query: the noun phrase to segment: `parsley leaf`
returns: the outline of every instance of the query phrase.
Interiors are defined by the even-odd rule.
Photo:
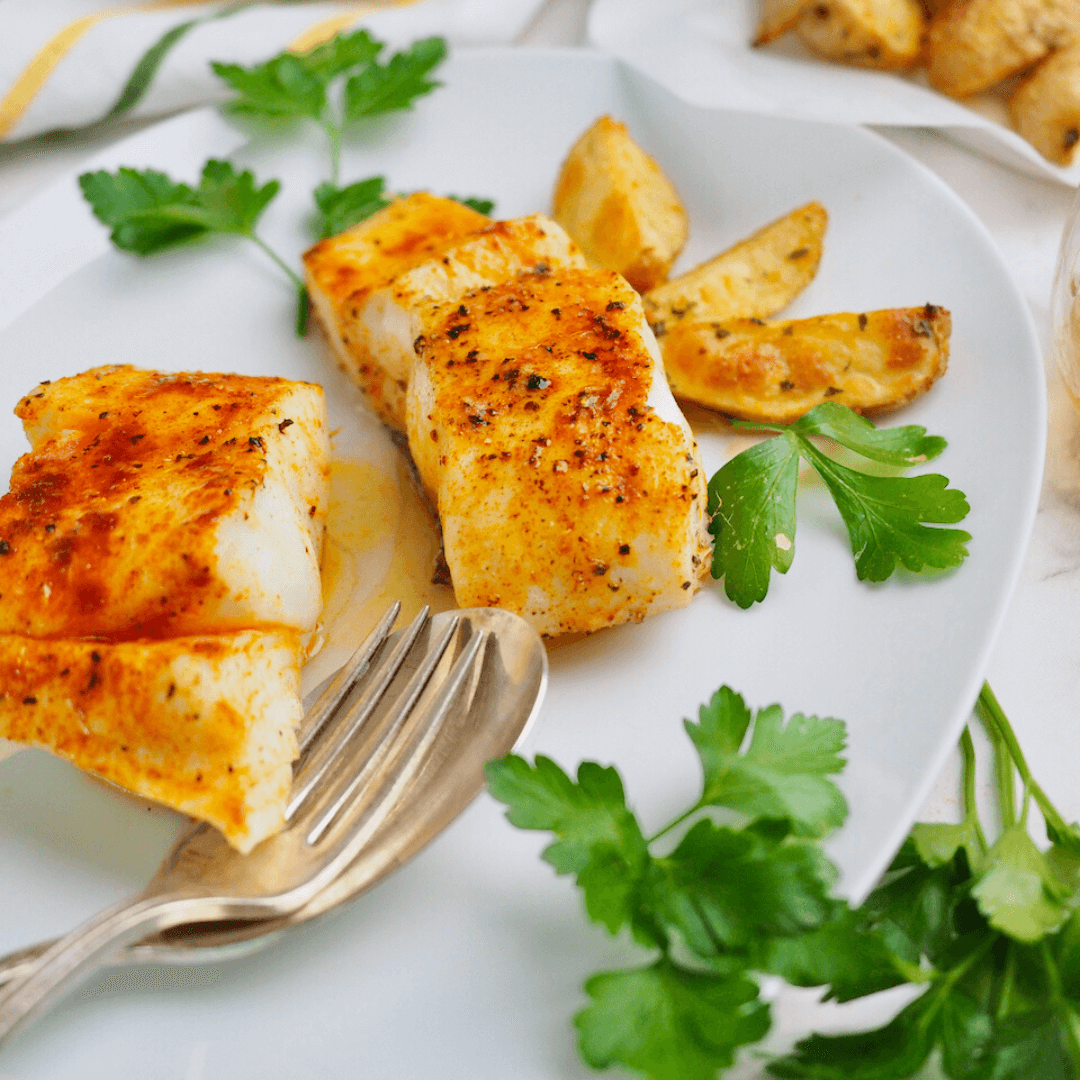
[[[708,820],[700,820],[690,829],[672,854],[657,861],[657,876],[652,880],[656,918],[668,929],[678,930],[697,956],[705,958],[719,955],[727,948],[748,946],[764,935],[791,935],[821,925],[831,914],[833,905],[829,895],[837,871],[815,844],[779,842],[751,831],[718,827]]]
[[[715,536],[712,573],[715,578],[724,577],[727,596],[744,609],[764,599],[768,589],[771,569],[786,574],[794,557],[796,491],[798,479],[799,451],[797,442],[792,437],[780,437],[759,443],[733,458],[712,477],[708,485],[708,511],[711,516],[709,531]]]
[[[494,210],[496,205],[494,200],[476,197],[464,197],[453,195],[448,196],[448,197],[482,214],[490,216]]]
[[[327,239],[355,226],[386,206],[390,204],[392,196],[385,191],[385,178],[376,176],[339,188],[327,181],[314,190],[314,199],[319,212],[318,224],[315,231],[318,239]]]
[[[263,211],[280,189],[279,183],[272,180],[259,188],[251,171],[237,172],[229,162],[210,160],[205,164],[198,189],[172,181],[164,174],[151,170],[119,169],[114,175],[104,171],[83,174],[79,179],[81,189],[97,217],[112,230],[111,238],[116,247],[143,255],[148,255],[200,235],[217,232],[231,233],[254,238],[254,228]]]
[[[827,997],[841,1003],[907,982],[912,970],[903,965],[878,934],[870,932],[872,924],[864,912],[850,909],[845,903],[836,901],[828,921],[802,934],[770,937],[761,941],[751,964],[755,969],[781,976],[791,985],[806,987],[829,986]]]
[[[938,436],[928,436],[924,427],[914,425],[878,430],[872,422],[848,408],[835,402],[824,402],[807,413],[790,427],[802,436],[817,435],[825,436],[869,459],[896,466],[907,467],[936,458],[947,446],[946,440]]]
[[[238,96],[228,104],[228,109],[236,113],[268,120],[305,119],[321,120],[327,105],[326,82],[316,70],[312,70],[300,56],[286,52],[261,64],[247,68],[234,64],[214,62],[210,65],[216,74],[238,92]]]
[[[1047,861],[1023,826],[1015,826],[1003,832],[988,854],[986,868],[972,890],[972,895],[990,924],[1016,940],[1027,942],[1037,941],[1060,928],[1071,913],[1062,885],[1054,875]]]
[[[724,686],[699,711],[699,724],[686,721],[685,726],[700,755],[704,776],[701,804],[724,806],[752,817],[787,820],[796,836],[819,837],[842,824],[847,812],[846,801],[828,776],[840,772],[845,762],[839,755],[845,744],[844,724],[839,720],[794,714],[785,726],[779,705],[758,711],[749,744],[741,749],[752,719],[742,697]]]
[[[617,1062],[657,1080],[715,1080],[718,1069],[731,1065],[736,1047],[762,1039],[769,1027],[768,1007],[757,1000],[757,985],[741,975],[723,979],[686,970],[663,958],[649,968],[599,973],[588,980],[584,987],[593,1002],[575,1017],[583,1057],[594,1068],[603,1069]]]
[[[635,816],[626,807],[621,780],[616,771],[587,761],[580,765],[576,784],[554,761],[540,755],[533,766],[514,754],[487,765],[486,769],[489,791],[495,798],[508,804],[507,819],[518,828],[553,831],[557,838],[541,855],[559,874],[575,874],[584,894],[589,917],[605,924],[613,934],[632,920],[634,894],[647,868],[648,850]]]
[[[207,160],[197,189],[171,180],[165,174],[152,170],[138,170],[122,167],[115,173],[100,171],[79,176],[80,188],[98,218],[111,229],[110,239],[119,249],[146,256],[207,234],[220,233],[242,236],[254,242],[284,272],[296,288],[301,301],[296,333],[304,335],[307,292],[298,275],[255,232],[257,221],[281,188],[276,179],[259,186],[250,170],[239,172],[228,161]]]
[[[372,38],[366,30],[362,29],[350,34],[339,34],[303,55],[301,59],[306,69],[316,76],[324,85],[354,69],[365,67],[376,59],[384,47],[384,43]]]
[[[915,425],[879,431],[868,421],[836,403],[823,403],[789,426],[735,422],[736,426],[776,432],[780,436],[755,445],[732,459],[711,478],[709,485],[710,530],[715,537],[712,570],[713,578],[724,578],[725,593],[743,608],[765,599],[772,569],[786,573],[794,556],[795,510],[799,457],[804,458],[822,477],[847,525],[859,580],[884,581],[901,565],[913,572],[956,567],[966,558],[970,534],[961,530],[935,527],[961,521],[970,509],[962,492],[948,487],[948,479],[936,474],[911,477],[869,475],[847,467],[824,454],[809,438],[823,435],[872,460],[903,468],[940,455],[946,442]]]
[[[426,78],[448,53],[444,39],[436,37],[420,40],[404,51],[395,53],[384,66],[377,61],[385,46],[362,30],[337,36],[302,55],[287,50],[262,63],[246,67],[236,64],[212,63],[213,71],[238,93],[227,107],[234,113],[268,121],[312,120],[325,130],[329,143],[331,164],[329,186],[337,191],[340,179],[341,137],[346,123],[365,117],[410,108],[415,98],[428,94],[440,84]],[[347,76],[340,104],[334,84]]]
[[[349,121],[389,112],[409,109],[416,98],[427,94],[442,84],[426,78],[448,53],[444,38],[432,37],[414,43],[408,50],[394,54],[385,66],[374,61],[348,80],[345,87],[345,116]]]
[[[893,574],[899,561],[910,571],[917,572],[927,567],[942,569],[958,566],[968,554],[966,544],[972,537],[962,530],[932,528],[923,523],[953,523],[962,520],[970,509],[962,492],[948,488],[948,479],[938,473],[912,477],[881,477],[862,474],[832,460],[811,444],[806,443],[801,451],[826,483],[847,526],[860,580],[883,581]]]

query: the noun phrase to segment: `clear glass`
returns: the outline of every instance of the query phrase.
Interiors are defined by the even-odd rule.
[[[1073,201],[1062,237],[1054,283],[1051,306],[1054,350],[1063,380],[1075,405],[1080,409],[1080,190]]]

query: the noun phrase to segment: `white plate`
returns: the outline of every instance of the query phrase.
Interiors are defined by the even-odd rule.
[[[960,102],[930,88],[922,70],[907,75],[862,69],[825,61],[812,55],[792,32],[760,50],[750,46],[757,27],[758,0],[594,0],[589,19],[589,39],[608,52],[639,68],[692,104],[737,108],[781,117],[876,125],[933,128],[972,151],[1032,175],[1052,178],[1075,187],[1080,181],[1080,161],[1066,168],[1049,162],[1015,131],[1008,112],[1006,91],[996,88]]]
[[[345,151],[345,177],[384,173],[394,187],[493,196],[504,217],[547,208],[558,164],[576,136],[602,112],[620,116],[672,177],[689,208],[692,238],[681,264],[690,266],[810,198],[824,200],[832,219],[819,276],[790,309],[795,315],[936,302],[952,309],[955,327],[950,372],[931,393],[897,418],[946,436],[951,444],[937,464],[970,498],[971,556],[961,569],[933,580],[896,580],[874,587],[857,583],[843,527],[819,488],[803,486],[794,567],[773,581],[766,603],[744,613],[710,586],[686,609],[553,649],[550,693],[530,745],[572,768],[584,757],[618,764],[648,829],[696,798],[700,771],[681,722],[723,682],[743,692],[750,703],[843,717],[850,727],[849,765],[842,779],[852,817],[831,848],[850,896],[865,892],[898,845],[967,716],[1017,571],[1036,505],[1044,440],[1042,369],[1030,321],[1000,257],[976,219],[945,186],[882,140],[862,130],[695,109],[614,61],[580,52],[462,52],[446,67],[445,86],[412,115],[374,125]],[[221,967],[120,972],[100,977],[25,1035],[0,1062],[3,1078],[140,1078],[457,1077],[480,1080],[582,1077],[569,1024],[588,972],[626,960],[627,949],[584,921],[576,890],[536,858],[546,838],[513,830],[485,796],[421,856],[345,911],[295,934],[267,953]],[[112,251],[67,181],[0,228],[0,399],[12,404],[33,382],[108,362],[327,378],[330,366],[318,335],[301,342],[291,334],[291,293],[254,247],[225,239],[143,261]],[[0,952],[64,930],[148,878],[174,826],[168,816],[149,813],[40,754],[21,754],[0,764]],[[247,146],[236,159],[286,183],[264,220],[267,237],[284,252],[300,252],[307,193],[322,173],[322,146],[311,140]],[[172,121],[107,152],[105,164],[163,164],[190,180],[206,155],[240,142],[219,116],[204,112]],[[0,420],[0,456],[8,464],[24,445],[18,423]],[[700,439],[710,469],[719,466],[729,448],[714,428]]]

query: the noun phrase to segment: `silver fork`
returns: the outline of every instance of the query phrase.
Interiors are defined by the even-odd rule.
[[[103,911],[48,949],[29,973],[0,990],[0,1044],[50,1005],[74,979],[131,942],[173,926],[214,920],[263,919],[284,916],[304,906],[342,872],[380,827],[416,777],[459,693],[477,672],[488,636],[481,630],[470,637],[434,696],[423,691],[457,631],[458,620],[452,617],[438,633],[430,634],[426,607],[390,650],[382,647],[398,613],[396,604],[325,690],[305,718],[293,790],[283,831],[242,857],[215,830],[200,824],[185,830],[143,893]],[[415,670],[399,692],[394,678],[406,663]]]

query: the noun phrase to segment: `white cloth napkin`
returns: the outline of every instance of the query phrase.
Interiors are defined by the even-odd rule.
[[[259,3],[217,18],[232,5],[221,3],[178,3],[174,0],[150,0],[107,7],[97,0],[6,0],[0,7],[0,140],[18,140],[58,128],[81,127],[99,120],[113,107],[142,57],[172,29],[199,19],[167,52],[147,92],[125,116],[150,117],[220,100],[231,94],[209,68],[210,60],[251,64],[276,54],[316,27],[347,16],[395,49],[423,36],[444,35],[452,45],[509,43],[525,30],[544,0],[417,0],[411,3]]]
[[[894,127],[932,128],[969,149],[1031,175],[1053,179],[1074,186],[1080,183],[1080,164],[1064,168],[1049,163],[1011,128],[1002,97],[989,93],[962,104],[921,84],[921,74],[901,75],[849,67],[816,59],[791,34],[763,49],[750,46],[756,27],[759,0],[594,0],[588,31],[593,43],[638,68],[684,100],[706,107],[724,107],[793,118]]]

